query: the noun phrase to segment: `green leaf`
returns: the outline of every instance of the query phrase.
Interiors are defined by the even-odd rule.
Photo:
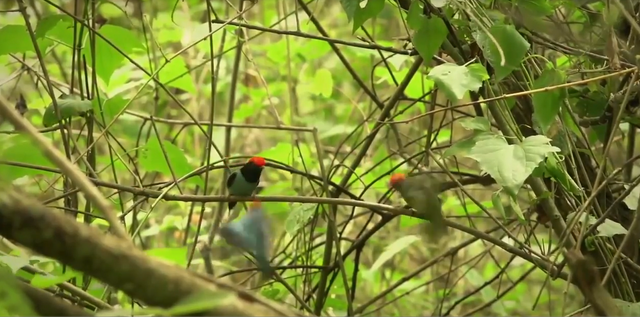
[[[530,174],[549,153],[561,151],[560,149],[549,144],[549,139],[544,136],[536,135],[528,137],[520,144],[508,144],[506,140],[502,137],[496,136],[492,138],[478,141],[467,156],[477,161],[482,169],[491,175],[499,185],[504,186],[510,195],[514,195],[519,189]]]
[[[583,191],[580,188],[559,163],[555,155],[549,155],[546,162],[546,171],[551,175],[553,179],[560,183],[563,188],[572,193],[578,195]]]
[[[522,211],[516,199],[515,194],[510,194],[509,197],[509,209],[514,213],[515,213],[520,222],[524,224],[526,220]]]
[[[424,4],[420,1],[412,1],[406,18],[407,25],[413,30],[419,30],[422,25],[424,20],[423,17]]]
[[[507,218],[500,194],[500,190],[492,193],[492,197],[491,199],[492,203],[495,208],[506,221],[506,217]]]
[[[333,87],[333,83],[332,74],[328,69],[322,68],[316,71],[312,88],[313,92],[326,98],[330,98],[332,94]]]
[[[468,152],[472,149],[476,143],[475,137],[471,136],[471,137],[464,139],[456,141],[450,147],[445,150],[443,154],[443,158],[445,158],[457,155],[469,153]]]
[[[467,154],[475,145],[478,141],[486,139],[490,139],[494,138],[496,134],[491,132],[487,132],[476,130],[474,130],[474,135],[470,137],[457,141],[453,144],[443,153],[443,157],[447,157],[455,155]]]
[[[47,16],[39,20],[35,30],[34,31],[37,39],[52,38],[57,40],[63,43],[69,47],[73,47],[73,20],[70,16],[61,14]]]
[[[49,274],[45,275],[36,274],[31,281],[31,285],[37,288],[44,289],[67,281],[73,278],[80,276],[82,273],[73,270],[67,267],[67,271],[63,274],[59,276]]]
[[[173,263],[178,265],[182,267],[186,267],[188,256],[188,247],[179,247],[177,248],[159,248],[147,250],[146,249],[145,253],[153,257],[165,260]]]
[[[613,237],[615,235],[625,235],[629,232],[619,223],[609,219],[605,219],[603,223],[599,225],[597,229],[598,233],[597,236]]]
[[[549,128],[555,121],[561,106],[562,102],[567,96],[567,92],[566,88],[560,88],[533,94],[532,99],[534,110],[534,118],[539,125],[543,134],[546,134]],[[566,76],[563,72],[556,69],[545,69],[542,73],[533,83],[533,88],[538,89],[562,84],[566,82]]]
[[[580,92],[575,96],[576,100],[573,109],[579,117],[598,117],[602,115],[606,109],[609,99],[604,91],[593,91],[586,93]]]
[[[640,303],[637,303],[629,302],[615,298],[613,298],[614,301],[616,305],[620,310],[622,316],[640,316]]]
[[[102,115],[98,104],[97,99],[94,99],[92,105],[94,112],[94,116],[106,126],[112,122],[117,114],[125,107],[130,100],[124,98],[119,95],[117,95],[104,101],[102,108]],[[104,116],[104,121],[103,123],[102,116]]]
[[[628,196],[625,197],[623,201],[627,207],[631,210],[637,210],[638,203],[640,198],[640,186],[637,186],[633,189],[632,189]],[[630,185],[624,185],[625,190],[628,190],[629,186]]]
[[[218,307],[233,295],[232,294],[221,290],[213,291],[206,290],[194,293],[182,299],[175,305],[165,311],[168,316],[188,316],[212,310]]]
[[[162,145],[162,148],[156,137],[149,140],[149,141],[142,150],[142,154],[140,160],[140,164],[148,171],[154,171],[162,173],[163,175],[170,176],[172,175],[171,171],[172,169],[177,179],[188,174],[194,170],[192,166],[188,162],[186,157],[182,150],[173,144],[167,141],[162,141]],[[195,185],[204,186],[201,176],[197,175],[189,178],[185,181]],[[167,163],[167,159],[171,165],[171,169]],[[166,152],[163,155],[163,147]]]
[[[551,14],[555,11],[556,7],[551,5],[550,1],[544,0],[518,0],[517,4],[518,8],[522,13],[532,17],[542,18]]]
[[[354,17],[355,12],[359,6],[360,0],[340,0],[340,2],[342,6],[345,13],[347,14],[348,19],[349,23]]]
[[[519,68],[522,61],[530,47],[530,45],[518,32],[513,25],[495,24],[490,28],[489,32],[493,39],[489,35],[482,31],[476,31],[473,35],[478,44],[482,50],[486,58],[495,70],[496,81],[500,81],[510,74],[515,69]],[[505,60],[501,57],[500,51],[502,51]]]
[[[624,235],[629,232],[619,223],[606,218],[605,221],[596,228],[598,232],[597,236],[601,236],[612,237],[615,235]],[[598,220],[593,216],[584,212],[582,212],[579,220],[578,221],[582,223],[585,223],[589,226],[594,225]],[[577,212],[572,212],[567,215],[567,222],[573,221],[573,219],[576,215]]]
[[[281,162],[287,163],[290,165],[294,165],[294,162],[297,161],[303,162],[306,164],[310,164],[310,162],[316,162],[313,158],[311,150],[308,144],[304,143],[301,143],[296,147],[289,142],[281,142],[271,148],[261,152],[256,155],[266,158]]]
[[[81,100],[79,96],[73,95],[67,95],[58,99],[57,100],[57,104],[60,115],[60,119],[63,120],[75,117],[84,116],[89,111],[93,109],[92,101],[88,100]],[[50,127],[59,123],[53,103],[51,103],[45,110],[42,121],[44,127]]]
[[[35,52],[34,48],[26,26],[22,25],[6,25],[0,29],[0,43],[5,43],[0,46],[0,55],[12,54],[30,52]],[[42,39],[37,41],[39,47],[43,52],[51,41]],[[6,45],[7,43],[11,43],[10,45]]]
[[[121,53],[99,36],[96,36],[95,51],[96,57],[95,62],[97,75],[108,85],[111,77],[115,70],[121,66],[125,58]],[[132,31],[119,26],[111,25],[108,24],[101,27],[98,33],[108,40],[121,51],[126,54],[130,54],[136,49],[143,49],[144,45]],[[83,49],[83,53],[87,58],[87,65],[93,65],[93,58],[90,45],[86,45]]]
[[[291,212],[289,213],[285,222],[285,229],[289,235],[295,235],[315,214],[317,208],[317,204],[304,203],[293,203],[291,207]]]
[[[257,114],[265,105],[260,101],[256,100],[252,98],[246,101],[248,102],[241,103],[238,108],[234,111],[233,122],[241,122],[250,117]]]
[[[0,159],[8,161],[15,162],[48,168],[56,168],[54,164],[45,156],[37,145],[29,138],[23,135],[15,135],[1,139],[0,144]],[[52,176],[54,173],[37,169],[33,169],[29,168],[12,166],[0,164],[0,176],[3,181],[11,181],[26,176],[33,176],[37,175]]]
[[[367,21],[372,18],[376,17],[384,8],[385,0],[360,0],[360,4],[356,6],[353,17],[353,24],[352,33],[354,33]]]
[[[415,242],[420,240],[419,236],[413,235],[407,235],[409,236],[404,236],[398,239],[392,243],[385,247],[385,249],[375,262],[374,262],[369,271],[369,275],[375,272],[390,259],[400,252],[407,248]]]
[[[163,67],[158,74],[158,78],[160,82],[167,86],[176,88],[184,90],[192,94],[196,93],[195,85],[192,77],[182,56],[177,56]]]
[[[33,304],[22,291],[18,283],[21,283],[6,269],[0,266],[0,316],[38,316],[33,309]]]
[[[29,265],[30,263],[28,258],[21,257],[9,255],[0,255],[0,263],[4,263],[11,270],[13,274],[16,274],[21,268]]]
[[[437,84],[438,88],[442,89],[448,98],[452,101],[457,101],[462,99],[468,91],[477,91],[482,85],[482,81],[488,78],[485,70],[484,75],[477,66],[483,67],[481,65],[475,66],[473,64],[466,67],[457,65],[452,63],[445,63],[432,68],[427,77],[433,80]]]
[[[489,121],[486,117],[474,117],[470,118],[466,117],[468,118],[463,118],[459,120],[459,124],[466,130],[470,130],[489,131],[491,127],[491,125]]]
[[[412,38],[412,43],[422,58],[426,61],[430,61],[437,52],[444,41],[448,33],[446,26],[442,20],[435,16],[430,17],[432,18],[423,17],[421,25]]]
[[[431,4],[436,8],[441,8],[445,6],[450,1],[448,0],[430,0]]]

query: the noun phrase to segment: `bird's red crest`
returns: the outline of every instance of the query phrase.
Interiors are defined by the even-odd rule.
[[[260,167],[264,167],[266,164],[266,162],[264,158],[260,157],[252,157],[249,161]]]
[[[396,173],[392,175],[391,175],[389,183],[391,187],[395,185],[398,184],[406,179],[406,178],[405,174],[401,173]]]

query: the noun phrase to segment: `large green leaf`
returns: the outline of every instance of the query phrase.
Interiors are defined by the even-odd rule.
[[[178,56],[173,59],[161,69],[158,75],[157,75],[161,83],[162,83],[170,87],[178,88],[186,91],[190,93],[195,94],[196,90],[194,82],[192,77],[182,56]]]
[[[35,51],[26,26],[22,25],[16,25],[10,24],[0,28],[0,50],[0,55],[22,53]],[[44,39],[36,40],[41,51],[44,51],[51,41],[43,38]]]
[[[504,137],[496,135],[495,137],[478,141],[468,156],[479,162],[481,168],[492,176],[498,184],[504,187],[511,196],[515,195],[526,179],[538,165],[549,153],[561,151],[560,149],[549,144],[550,139],[544,136],[538,135],[528,137],[521,144],[508,144]]]
[[[29,137],[22,135],[15,135],[3,138],[0,143],[0,159],[8,161],[44,167],[55,168],[55,165],[44,155],[40,149]],[[21,177],[27,176],[44,175],[49,176],[55,174],[50,172],[30,168],[11,166],[0,163],[0,177],[4,181],[12,181]]]
[[[341,6],[342,4],[343,9],[347,16],[349,22],[354,18],[355,12],[359,6],[360,0],[340,0]]]
[[[385,0],[361,0],[359,4],[356,7],[353,16],[353,22],[352,33],[354,33],[368,20],[377,16],[384,8]]]
[[[69,47],[73,47],[73,20],[70,16],[63,14],[56,14],[47,16],[39,20],[34,32],[36,36],[36,38],[40,40],[46,38],[54,39],[63,43]]]
[[[60,115],[60,119],[63,120],[74,117],[83,116],[89,111],[93,110],[92,102],[89,100],[81,100],[79,96],[72,95],[68,95],[57,99],[57,104]],[[52,102],[44,111],[42,122],[45,127],[51,127],[59,122]]]
[[[490,28],[489,32],[491,36],[482,31],[476,31],[473,35],[483,52],[485,57],[495,70],[495,77],[498,82],[507,76],[515,69],[519,68],[522,61],[526,53],[531,46],[518,32],[513,25],[495,24]]]
[[[100,37],[96,35],[95,52],[95,70],[99,78],[108,84],[114,71],[121,66],[125,58],[120,52]],[[101,27],[98,32],[121,51],[126,54],[130,54],[136,49],[141,49],[145,47],[141,41],[132,31],[119,26],[107,24]],[[90,44],[84,46],[83,53],[87,58],[88,65],[93,65],[93,57]]]
[[[96,118],[106,126],[110,124],[114,119],[117,114],[126,106],[130,99],[125,99],[120,94],[106,100],[103,100],[102,111],[98,105],[97,99],[94,99],[93,104],[94,113]],[[104,116],[104,123],[103,119]]]
[[[426,61],[430,61],[435,53],[437,52],[444,41],[448,33],[448,31],[442,19],[435,16],[430,17],[432,18],[423,17],[420,27],[413,37],[412,42],[414,46],[422,58]]]
[[[412,1],[406,18],[407,25],[413,30],[419,30],[422,25],[424,21],[423,16],[424,4],[420,1]]]
[[[24,294],[18,285],[19,281],[12,275],[6,267],[0,265],[0,316],[37,316],[33,309],[33,304]]]
[[[477,63],[466,66],[457,65],[452,63],[445,63],[434,67],[427,76],[435,82],[439,89],[442,89],[446,96],[452,101],[457,101],[462,99],[468,91],[477,91],[482,85],[482,81],[488,79],[488,76],[483,66]]]

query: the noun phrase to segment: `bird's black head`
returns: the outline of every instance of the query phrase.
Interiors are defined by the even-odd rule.
[[[259,181],[262,171],[266,163],[263,157],[252,157],[246,164],[241,167],[240,171],[245,180],[251,183],[255,183]]]

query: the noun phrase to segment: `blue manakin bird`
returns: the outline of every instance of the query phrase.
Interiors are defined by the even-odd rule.
[[[266,163],[265,159],[261,157],[253,157],[239,169],[231,173],[227,178],[226,185],[230,195],[235,196],[253,196],[254,191],[258,187],[262,171]],[[237,202],[229,202],[228,204],[230,211],[234,208]]]
[[[220,231],[220,235],[228,244],[245,250],[251,253],[255,257],[258,267],[265,276],[270,277],[273,270],[270,265],[269,253],[270,249],[269,224],[259,201],[255,201],[249,205],[249,210],[245,217],[237,221],[231,222],[222,227]]]
[[[423,174],[412,176],[407,176],[401,173],[396,173],[391,176],[389,183],[390,187],[398,191],[408,205],[414,209],[430,222],[424,225],[423,230],[430,240],[437,241],[448,233],[448,227],[445,225],[441,207],[441,202],[438,196],[440,189],[440,182],[435,176],[427,174]]]

